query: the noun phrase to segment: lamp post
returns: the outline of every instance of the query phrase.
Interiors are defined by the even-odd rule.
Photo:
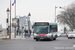
[[[7,13],[7,20],[6,18],[7,26],[7,30],[6,39],[8,34],[9,36],[9,15],[10,11],[8,7],[6,11]]]
[[[56,9],[57,7],[55,5],[55,23],[56,21]]]
[[[55,23],[57,20],[56,13],[56,9],[59,8],[63,8],[59,6],[55,6]]]
[[[10,30],[9,39],[11,39],[11,0],[10,1]]]
[[[56,8],[64,9],[65,8],[58,6],[57,8],[55,5],[55,23],[57,19],[56,14]],[[64,22],[64,34],[65,32],[65,20]]]
[[[30,17],[29,16],[31,16],[30,12],[28,15],[28,34],[29,34],[30,28]]]

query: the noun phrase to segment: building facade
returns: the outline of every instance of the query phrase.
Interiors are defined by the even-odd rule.
[[[22,29],[20,30],[24,29],[28,30],[28,17],[26,16],[21,17],[20,15],[19,20],[19,24],[20,28],[18,29]],[[31,30],[31,21],[29,22],[30,28]]]

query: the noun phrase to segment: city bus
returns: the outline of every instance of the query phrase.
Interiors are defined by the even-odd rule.
[[[52,40],[56,40],[57,36],[56,31],[57,33],[58,28],[57,27],[57,23],[53,23],[45,22],[35,22],[33,25],[33,38],[37,41],[41,39],[48,39],[52,41]]]

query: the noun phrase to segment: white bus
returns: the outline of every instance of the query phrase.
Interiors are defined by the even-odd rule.
[[[41,39],[50,39],[52,42],[52,40],[56,40],[57,36],[56,31],[57,33],[58,27],[57,29],[57,24],[55,23],[43,22],[35,22],[33,25],[33,31],[34,39],[37,41]]]

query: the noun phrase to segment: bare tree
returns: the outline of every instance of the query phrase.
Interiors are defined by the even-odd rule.
[[[57,21],[61,24],[66,24],[67,25],[71,28],[72,32],[74,28],[75,30],[75,3],[70,4],[68,7],[67,5],[67,9],[66,7],[63,11],[59,12],[61,13],[57,15]]]

